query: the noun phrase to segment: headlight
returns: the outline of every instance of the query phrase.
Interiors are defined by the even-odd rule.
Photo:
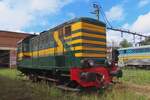
[[[118,66],[118,63],[115,63],[115,66]]]
[[[94,61],[93,60],[89,60],[88,62],[90,66],[94,66]]]
[[[93,67],[95,64],[93,60],[86,59],[82,59],[84,60],[81,60],[81,66],[85,68]]]

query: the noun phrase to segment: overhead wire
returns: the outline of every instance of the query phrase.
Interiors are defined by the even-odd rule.
[[[105,13],[101,5],[100,4],[100,8],[101,14],[105,22],[107,27],[111,27],[112,29],[113,27],[107,18]],[[108,25],[109,26],[107,26],[107,25]]]

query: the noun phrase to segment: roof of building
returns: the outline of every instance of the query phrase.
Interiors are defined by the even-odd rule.
[[[0,30],[0,49],[6,49],[7,51],[8,47],[10,49],[18,47],[17,46],[17,42],[21,40],[26,38],[27,37],[31,36],[32,34],[18,32],[14,32],[8,31]]]
[[[14,32],[10,31],[0,30],[0,36],[9,36],[14,37],[15,36],[20,37],[24,36],[22,37],[27,36],[32,35],[32,34],[20,32]]]

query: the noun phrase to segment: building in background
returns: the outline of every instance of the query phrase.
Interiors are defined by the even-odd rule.
[[[26,37],[30,35],[31,34],[23,33],[16,32],[4,31],[0,31],[0,67],[7,67],[14,68],[16,65],[17,47],[17,43]]]

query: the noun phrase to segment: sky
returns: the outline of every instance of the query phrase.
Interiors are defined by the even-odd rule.
[[[56,26],[64,22],[77,17],[88,17],[95,18],[95,16],[90,13],[93,9],[92,7],[92,3],[97,3],[101,5],[104,11],[106,16],[113,27],[117,28],[121,28],[129,30],[136,32],[139,32],[145,35],[150,35],[150,0],[0,0],[0,30],[5,30],[21,32],[34,33],[38,33],[47,30]],[[132,42],[134,41],[132,35],[127,35],[123,34],[123,37],[121,37],[120,32],[110,31],[112,30],[107,30],[107,39],[110,43],[113,41],[117,43],[119,43],[123,38],[127,39]],[[101,21],[104,21],[102,16],[100,16]],[[137,39],[138,42],[139,38],[140,37],[136,37]]]

